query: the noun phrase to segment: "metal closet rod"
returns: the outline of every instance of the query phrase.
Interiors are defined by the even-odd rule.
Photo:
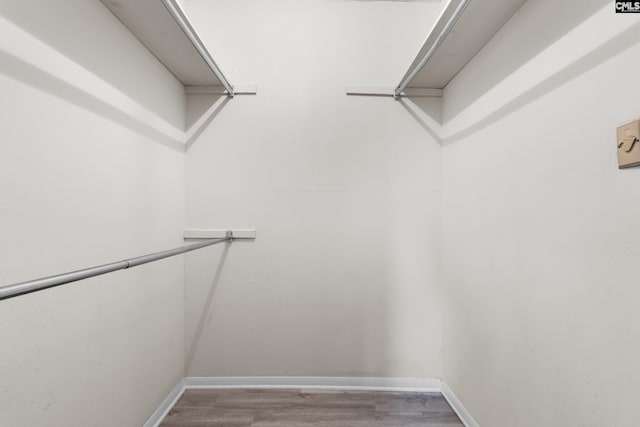
[[[207,65],[212,71],[227,91],[229,95],[233,97],[235,94],[233,87],[226,78],[209,53],[204,44],[197,34],[180,5],[176,0],[162,0],[162,2],[170,14],[173,18]]]
[[[2,287],[0,287],[0,300],[7,299],[77,281],[96,276],[141,265],[213,245],[223,242],[233,240],[233,235],[232,231],[227,231],[225,238],[213,239],[177,248],[154,253],[120,261],[75,271],[19,283]]]
[[[433,44],[419,63],[413,70],[397,87],[394,92],[394,97],[399,97],[405,89],[422,69],[435,53],[447,37],[471,1],[472,0],[461,0],[460,2]]]

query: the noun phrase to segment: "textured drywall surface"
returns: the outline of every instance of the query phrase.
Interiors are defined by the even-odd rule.
[[[640,169],[618,170],[616,154],[616,126],[639,116],[637,70],[640,60],[640,20],[634,16],[615,15],[611,2],[571,2],[530,1],[450,85],[445,92],[444,114],[447,121],[457,123],[464,135],[443,148],[444,333],[443,377],[481,426],[501,427],[568,426],[628,426],[640,424],[637,408],[640,379],[637,363],[640,352],[637,274],[639,257]]]
[[[106,116],[98,92],[88,94],[74,88],[73,81],[92,74],[151,110],[176,127],[184,127],[184,101],[182,87],[99,2],[68,1],[51,3],[28,1],[1,5],[0,32],[3,38],[0,65],[0,252],[0,284],[4,285],[119,260],[180,245],[184,214],[184,153],[170,145],[134,131],[123,115]],[[183,293],[184,262],[179,257],[0,302],[0,425],[13,427],[112,426],[135,427],[142,425],[183,375]],[[19,58],[8,52],[17,45]],[[143,123],[144,117],[131,118]]]
[[[190,376],[250,375],[392,376],[431,377],[440,376],[439,228],[440,149],[398,101],[389,98],[345,96],[344,86],[394,86],[415,54],[442,5],[399,2],[332,2],[314,1],[251,1],[189,2],[188,11],[201,35],[234,83],[258,83],[258,96],[239,96],[227,102],[187,152],[187,225],[191,228],[256,227],[256,242],[235,242],[227,249],[215,247],[215,256],[195,252],[186,259],[187,371]],[[205,110],[207,99],[192,97],[189,102],[191,112]]]

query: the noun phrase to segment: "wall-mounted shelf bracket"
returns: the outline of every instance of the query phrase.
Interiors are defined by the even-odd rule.
[[[256,229],[238,228],[227,228],[225,229],[185,229],[183,233],[184,239],[213,239],[229,237],[227,233],[231,232],[233,240],[250,239],[256,239]]]
[[[407,88],[398,95],[397,96],[393,87],[375,87],[353,86],[351,87],[346,87],[345,91],[347,95],[362,96],[379,96],[399,98],[400,97],[442,97],[443,93],[443,89],[421,88]]]
[[[185,86],[185,94],[190,95],[229,95],[229,92],[222,86]],[[234,85],[234,95],[253,95],[257,94],[257,85]]]

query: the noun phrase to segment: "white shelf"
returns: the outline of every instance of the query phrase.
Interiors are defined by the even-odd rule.
[[[409,68],[398,85],[397,89],[409,81],[405,88],[418,88],[443,89],[470,60],[502,27],[522,6],[527,0],[450,0]]]
[[[145,47],[181,82],[186,86],[225,86],[226,79],[217,66],[208,51],[191,26],[176,0],[166,1],[166,5],[162,0],[100,0]],[[178,24],[176,16],[182,23]],[[171,14],[168,9],[173,9]]]

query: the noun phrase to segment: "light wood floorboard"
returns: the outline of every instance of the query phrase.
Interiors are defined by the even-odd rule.
[[[162,422],[161,427],[290,427],[299,426],[334,427],[462,427],[463,425],[441,394],[436,393],[353,391],[291,389],[283,390],[251,390],[243,389],[203,390],[194,389],[186,391]]]

